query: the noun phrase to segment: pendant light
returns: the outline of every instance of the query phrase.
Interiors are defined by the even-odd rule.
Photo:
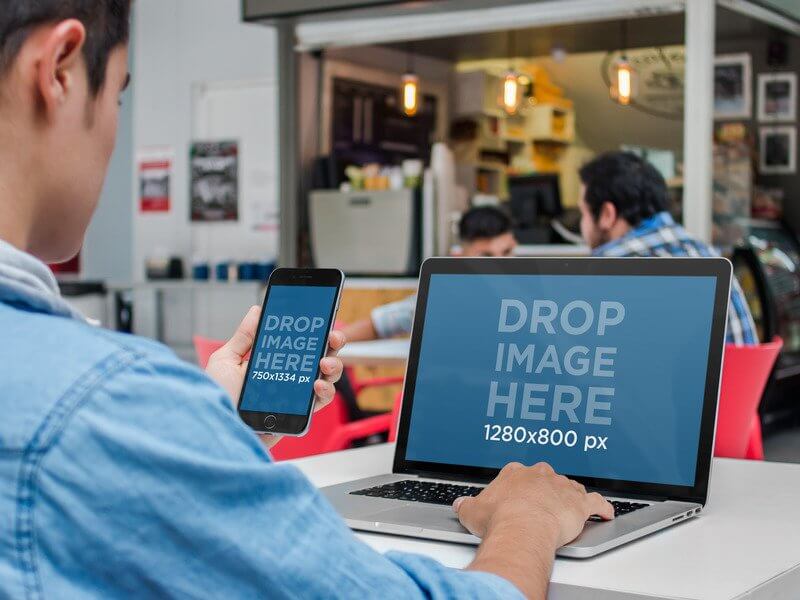
[[[637,74],[627,57],[627,21],[623,20],[621,23],[621,46],[622,46],[620,58],[616,61],[613,67],[613,73],[610,94],[612,98],[620,104],[626,106],[630,104],[635,96],[638,78]]]
[[[419,94],[419,80],[413,69],[413,54],[409,46],[407,53],[407,66],[406,73],[402,76],[401,95],[401,102],[403,113],[407,116],[412,117],[418,112]]]
[[[520,88],[517,74],[513,67],[514,49],[514,38],[515,32],[511,31],[508,36],[509,56],[509,69],[504,76],[502,87],[501,104],[507,114],[512,115],[517,112],[519,105],[520,93],[519,95]]]

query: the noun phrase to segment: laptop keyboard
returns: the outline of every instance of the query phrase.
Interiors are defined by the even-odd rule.
[[[456,498],[464,496],[475,496],[483,489],[482,487],[414,480],[404,480],[396,482],[351,492],[351,494],[425,503],[445,505],[452,505]]]
[[[442,505],[452,505],[456,498],[464,496],[475,496],[481,492],[482,487],[416,480],[403,480],[400,481],[350,492],[349,494]],[[614,508],[616,517],[624,515],[649,506],[647,503],[643,503],[612,500],[610,502]],[[593,516],[590,520],[598,521],[603,520],[599,517]]]

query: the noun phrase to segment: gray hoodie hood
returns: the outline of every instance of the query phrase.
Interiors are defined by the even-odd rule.
[[[41,261],[0,239],[0,302],[6,303],[45,313],[84,320],[84,318],[61,297],[56,279],[50,269]]]

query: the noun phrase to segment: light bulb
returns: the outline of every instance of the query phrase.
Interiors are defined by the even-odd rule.
[[[503,87],[503,107],[508,114],[513,114],[517,111],[519,98],[519,87],[517,74],[513,72],[508,72],[504,78]]]
[[[629,104],[632,96],[632,73],[629,65],[623,64],[618,68],[617,75],[617,85],[619,93],[619,102],[625,105]]]
[[[612,98],[622,105],[629,105],[635,95],[636,79],[636,72],[628,61],[624,57],[615,64],[614,73],[615,80],[612,85],[611,94]]]
[[[402,76],[402,102],[404,115],[413,116],[417,113],[418,107],[418,77],[410,72]]]

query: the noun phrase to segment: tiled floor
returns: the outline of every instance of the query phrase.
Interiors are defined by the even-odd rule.
[[[800,428],[793,428],[780,431],[771,435],[764,440],[765,459],[771,461],[800,463]]]

